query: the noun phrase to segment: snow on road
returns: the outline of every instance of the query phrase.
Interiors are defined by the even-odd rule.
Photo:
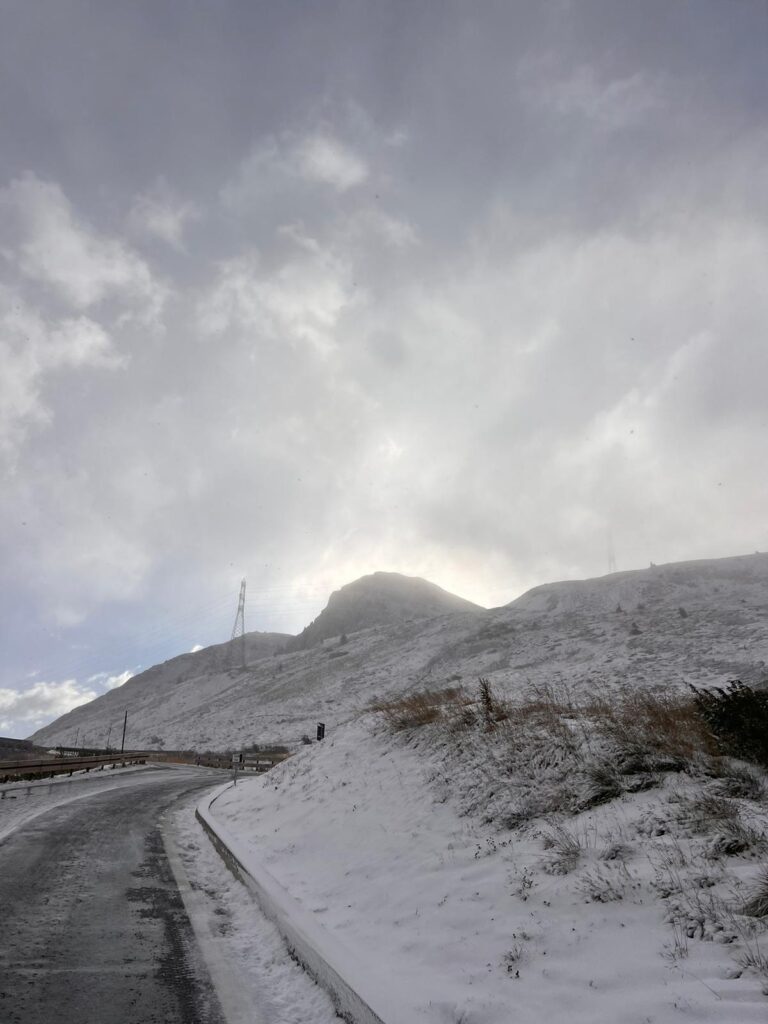
[[[172,862],[200,949],[207,964],[229,1024],[339,1024],[329,998],[290,957],[277,929],[263,915],[247,889],[231,875],[194,816],[197,798],[172,812],[165,830],[166,845],[172,852]]]
[[[75,773],[72,777],[59,776],[49,780],[12,782],[0,785],[0,842],[21,825],[44,813],[51,808],[113,789],[139,784],[141,780],[137,776],[144,775],[145,780],[150,780],[155,774],[149,765],[92,771]]]

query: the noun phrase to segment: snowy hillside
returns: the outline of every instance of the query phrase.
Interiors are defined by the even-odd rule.
[[[584,745],[575,735],[571,755],[558,764],[556,736],[545,727],[531,743],[531,704],[524,720],[500,722],[491,734],[484,726],[417,722],[394,734],[374,712],[341,728],[327,742],[305,749],[263,778],[242,780],[219,797],[210,809],[258,869],[269,873],[303,912],[310,914],[332,941],[354,951],[373,987],[389,991],[397,1009],[391,1020],[431,1024],[631,1024],[693,1021],[717,1024],[757,1024],[765,1020],[768,990],[768,929],[763,910],[749,909],[759,892],[768,906],[768,875],[762,883],[768,836],[765,772],[733,762],[695,760],[639,772],[629,764],[605,776],[616,788],[600,791],[599,760],[583,761]],[[557,783],[594,775],[583,810],[565,798]],[[529,803],[526,814],[498,814],[499,802],[514,808],[525,774],[529,774],[539,806]]]
[[[279,653],[286,638],[277,636],[250,641],[246,669],[227,668],[228,644],[171,660],[65,716],[34,734],[38,743],[71,743],[78,728],[81,743],[103,743],[111,723],[116,727],[126,707],[129,712],[128,744],[135,747],[154,746],[160,738],[167,747],[222,748],[256,742],[298,743],[303,733],[313,734],[316,721],[326,721],[329,731],[367,707],[374,696],[380,697],[411,688],[440,687],[452,682],[473,683],[479,674],[489,677],[500,693],[512,693],[523,685],[565,682],[576,690],[617,684],[675,687],[688,682],[707,685],[738,677],[747,682],[759,682],[768,675],[768,554],[668,565],[581,582],[558,583],[536,588],[507,606],[487,612],[472,609],[431,618],[409,618],[348,633],[344,645],[338,634],[306,650]]]

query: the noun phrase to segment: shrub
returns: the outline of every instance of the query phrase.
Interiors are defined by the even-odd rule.
[[[583,851],[582,846],[577,836],[564,827],[558,825],[553,827],[552,831],[543,836],[543,845],[549,852],[542,862],[541,866],[547,873],[555,875],[566,875],[578,865]]]
[[[604,903],[621,901],[624,897],[628,886],[631,882],[631,877],[622,862],[610,862],[604,866],[585,871],[576,884],[577,891],[589,902]]]
[[[693,834],[706,835],[720,830],[729,829],[739,820],[739,810],[737,804],[732,800],[718,796],[709,795],[705,793],[691,797],[684,797],[679,800],[679,819]]]
[[[479,677],[479,703],[482,719],[487,731],[492,731],[497,723],[508,718],[508,712],[503,702],[499,701],[493,693],[490,682],[487,678]]]
[[[584,810],[612,800],[621,795],[623,791],[620,779],[615,770],[608,764],[596,762],[587,766],[585,773],[585,782],[584,787],[576,806],[577,810]]]
[[[716,739],[717,745],[721,753],[768,767],[768,692],[756,691],[739,680],[733,680],[724,688],[719,688],[709,691],[692,687],[696,709]]]
[[[763,801],[766,796],[766,790],[765,783],[754,770],[736,763],[720,763],[716,767],[721,792],[727,797],[746,799],[754,801]]]
[[[751,897],[744,907],[743,912],[747,916],[763,918],[768,917],[768,866],[765,866],[753,887],[753,892]]]

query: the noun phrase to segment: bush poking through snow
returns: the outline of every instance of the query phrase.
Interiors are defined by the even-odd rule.
[[[543,860],[541,866],[544,871],[553,875],[564,875],[570,873],[578,865],[583,851],[578,838],[567,829],[562,826],[558,825],[543,837],[543,844],[548,854]]]
[[[744,914],[751,917],[764,918],[768,917],[768,866],[765,866],[754,885],[751,898],[746,903],[743,910]]]
[[[764,801],[766,797],[766,788],[764,783],[755,771],[746,766],[722,761],[716,767],[720,790],[725,796],[756,801]]]
[[[721,753],[768,767],[768,691],[757,691],[738,680],[732,680],[725,689],[717,688],[710,691],[702,690],[692,687],[696,709],[715,737]]]
[[[479,677],[479,703],[483,722],[487,731],[492,731],[498,723],[506,719],[508,714],[505,704],[497,699],[493,693],[490,682],[487,678]]]
[[[689,829],[691,833],[705,835],[731,828],[739,819],[739,809],[734,800],[704,793],[693,797],[685,797],[679,800],[679,821]]]
[[[585,770],[585,784],[576,806],[576,810],[584,810],[607,802],[621,795],[623,790],[620,778],[614,769],[608,764],[597,762],[587,766]]]
[[[519,943],[515,943],[510,950],[504,954],[502,961],[508,973],[514,973],[518,968],[524,957],[524,947]]]
[[[630,874],[622,862],[610,862],[603,867],[598,867],[585,871],[576,884],[576,888],[588,902],[605,903],[622,901],[632,881]]]

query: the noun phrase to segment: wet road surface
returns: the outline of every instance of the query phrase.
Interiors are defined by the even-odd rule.
[[[193,933],[164,850],[159,821],[162,814],[182,797],[221,783],[222,776],[181,769],[151,769],[136,773],[136,785],[99,793],[52,809],[22,826],[0,843],[0,1023],[5,1024],[225,1024],[207,970],[198,955]]]

